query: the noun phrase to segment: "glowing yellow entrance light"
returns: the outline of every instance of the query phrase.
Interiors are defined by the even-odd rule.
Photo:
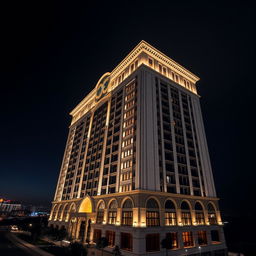
[[[91,213],[92,211],[92,205],[91,201],[87,196],[82,202],[79,208],[79,211],[77,212],[82,213]]]

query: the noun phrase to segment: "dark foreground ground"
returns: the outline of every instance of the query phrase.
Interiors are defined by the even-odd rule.
[[[8,231],[0,231],[0,255],[3,256],[30,256],[32,255],[24,250],[20,249],[16,243],[11,242],[8,238]]]
[[[228,247],[228,251],[231,252],[238,252],[242,253],[246,256],[256,256],[256,216],[248,216],[232,217],[228,216],[223,218],[224,221],[228,222],[228,223],[224,225],[224,229],[226,241]]]

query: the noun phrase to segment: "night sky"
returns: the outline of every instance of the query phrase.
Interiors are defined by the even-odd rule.
[[[71,119],[69,113],[94,87],[103,73],[110,71],[143,39],[200,77],[198,85],[206,131],[217,191],[223,212],[231,214],[240,214],[243,207],[248,215],[253,213],[256,178],[254,148],[255,131],[253,122],[255,118],[255,40],[255,10],[250,3],[232,1],[227,3],[188,1],[192,3],[164,1],[120,1],[116,3],[110,2],[103,4],[97,1],[93,3],[55,2],[49,3],[37,1],[32,2],[22,1],[18,3],[11,2],[2,7],[1,22],[1,74],[0,179],[0,196],[28,203],[48,205],[53,198]]]

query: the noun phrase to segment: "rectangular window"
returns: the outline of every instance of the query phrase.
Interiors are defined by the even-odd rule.
[[[159,212],[157,211],[147,211],[146,214],[146,222],[147,226],[160,226],[159,217]]]
[[[207,238],[206,231],[198,231],[198,244],[201,245],[207,245]]]
[[[116,223],[116,219],[117,213],[116,211],[109,211],[108,216],[108,223],[111,224],[115,224]]]
[[[166,243],[167,249],[177,249],[178,247],[178,233],[176,232],[170,232],[172,233],[167,233],[166,235],[166,239],[167,245]]]
[[[193,239],[193,235],[192,232],[182,232],[182,236],[184,247],[184,248],[189,247],[193,247],[194,245]]]
[[[94,229],[93,240],[96,244],[97,242],[101,237],[101,230],[97,229]]]
[[[131,226],[133,225],[133,212],[131,211],[123,211],[122,214],[122,225]]]
[[[204,216],[203,212],[196,212],[196,221],[198,225],[204,225],[205,224],[204,221]]]
[[[113,231],[108,231],[107,229],[106,234],[106,238],[108,242],[108,246],[113,247],[115,246],[115,232]]]
[[[146,237],[146,250],[147,252],[160,251],[160,238],[159,234],[147,234]]]
[[[174,212],[165,212],[165,225],[169,226],[174,225],[176,225],[176,213]]]
[[[121,249],[125,250],[132,251],[133,247],[133,241],[132,234],[128,233],[125,233],[121,232]]]
[[[191,225],[191,216],[190,212],[182,212],[182,224],[185,225]]]
[[[211,230],[211,237],[212,243],[219,243],[220,241],[219,234],[218,230]]]
[[[103,222],[104,215],[104,211],[102,210],[97,212],[97,217],[96,221],[98,224],[102,224]]]

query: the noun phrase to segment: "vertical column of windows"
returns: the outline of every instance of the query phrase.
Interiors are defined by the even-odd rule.
[[[79,193],[79,188],[81,183],[81,190],[80,197],[84,197],[85,195],[84,190],[85,186],[84,179],[84,172],[83,167],[84,169],[85,159],[86,149],[88,142],[88,135],[90,123],[91,115],[88,115],[85,120],[85,126],[83,138],[79,161],[77,173],[76,183],[75,190],[76,193]]]
[[[181,194],[190,194],[189,180],[187,164],[185,148],[185,144],[184,137],[182,122],[180,103],[178,90],[173,88],[171,88],[172,106],[174,124],[175,140],[176,145],[177,161],[179,177],[180,191]]]
[[[122,136],[122,145],[121,155],[120,178],[120,185],[119,192],[125,192],[134,189],[135,185],[135,156],[136,150],[135,146],[136,136],[135,137],[136,131],[136,100],[137,92],[136,83],[135,81],[125,86],[125,90],[124,109],[123,113]]]
[[[158,151],[159,157],[159,166],[160,184],[160,191],[164,191],[164,185],[163,164],[164,158],[163,160],[162,142],[163,141],[162,128],[161,114],[160,99],[159,92],[158,79],[156,79],[156,83],[155,84],[156,88],[156,92],[157,112],[157,121],[158,139],[158,145],[159,153]]]
[[[202,170],[201,160],[199,152],[198,139],[195,123],[194,115],[192,106],[191,97],[189,97],[189,107],[191,116],[192,124],[192,128],[194,133],[194,137],[195,143],[194,143],[196,155],[198,166],[199,174],[199,178],[201,182],[201,187],[202,195],[205,196],[206,196],[205,190],[204,179],[203,173]],[[192,177],[193,175],[192,171],[191,169]],[[197,173],[198,175],[198,172]]]
[[[200,183],[198,171],[198,167],[194,140],[192,130],[192,124],[190,116],[189,107],[189,105],[187,95],[183,94],[181,95],[182,101],[183,113],[185,126],[187,142],[189,157],[190,167],[192,179],[193,193],[194,195],[199,196],[201,195]]]
[[[167,85],[161,84],[161,91],[160,89],[161,95],[162,116],[163,130],[163,139],[164,157],[165,161],[164,165],[166,173],[166,177],[164,177],[166,180],[166,188],[167,192],[172,193],[176,193],[176,182],[175,178],[174,159],[173,152],[171,127],[170,112],[169,99]]]
[[[81,192],[84,196],[85,194],[92,195],[97,195],[97,191],[99,175],[100,168],[101,162],[103,145],[105,128],[107,111],[107,103],[105,103],[97,109],[94,113],[92,124],[91,131],[88,148],[87,152],[84,172],[82,189]]]
[[[66,190],[65,183],[69,165],[69,161],[70,159],[73,142],[75,133],[75,129],[74,127],[70,129],[70,131],[66,147],[65,155],[64,160],[62,167],[62,171],[60,179],[58,183],[58,188],[56,194],[56,200],[60,200],[66,197]]]
[[[83,132],[82,131],[84,127],[84,120],[82,120],[82,121],[78,123],[75,129],[74,139],[73,142],[72,149],[70,153],[70,157],[69,161],[68,168],[64,185],[63,195],[62,196],[62,200],[67,200],[72,198],[72,188],[75,183],[76,175],[76,170],[77,164],[79,161],[79,150],[81,145],[82,137]]]
[[[123,91],[121,90],[113,95],[111,99],[110,112],[109,124],[108,128],[106,148],[104,162],[103,174],[102,183],[101,194],[108,194],[116,192],[116,183],[117,167],[119,147],[121,120],[122,105]]]
[[[88,115],[83,122],[84,129],[83,132],[82,140],[80,144],[80,154],[78,157],[78,163],[75,180],[73,194],[72,198],[77,198],[80,184],[80,182],[82,178],[82,169],[85,157],[85,150],[87,141],[87,137],[89,128],[90,120],[90,115]],[[82,195],[83,197],[83,194]]]

